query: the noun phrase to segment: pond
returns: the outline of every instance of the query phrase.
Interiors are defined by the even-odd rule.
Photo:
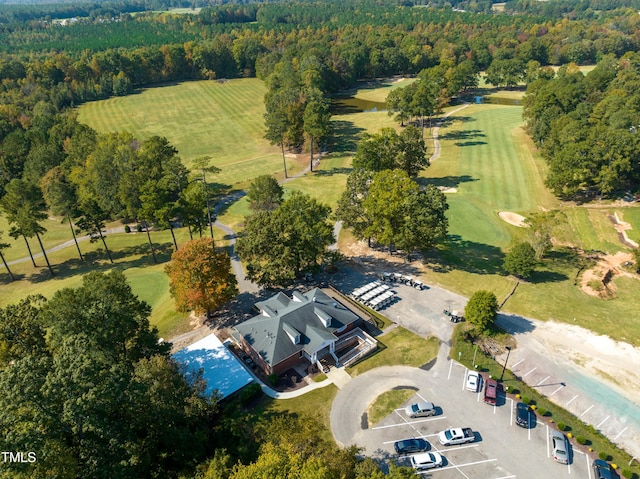
[[[367,112],[386,111],[387,107],[385,102],[380,102],[351,97],[332,98],[331,107],[331,113],[334,115],[341,115],[345,114]]]
[[[474,96],[473,99],[476,104],[492,104],[505,105],[516,106],[521,104],[521,100],[519,99],[491,96],[492,97],[482,96]]]

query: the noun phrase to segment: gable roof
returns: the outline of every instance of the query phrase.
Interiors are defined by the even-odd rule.
[[[331,298],[317,287],[303,294],[295,290],[291,299],[282,292],[262,302],[256,303],[256,307],[260,310],[260,314],[236,326],[235,329],[244,337],[246,341],[267,363],[274,365],[303,350],[311,355],[337,338],[334,333],[343,329],[361,318],[353,312]],[[298,337],[298,341],[293,340]]]

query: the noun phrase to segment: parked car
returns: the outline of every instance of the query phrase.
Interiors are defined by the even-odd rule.
[[[404,455],[414,453],[427,451],[430,447],[430,445],[425,439],[421,438],[410,438],[394,442],[394,448],[397,454]]]
[[[414,469],[418,470],[423,470],[430,469],[438,467],[442,467],[443,463],[443,459],[442,455],[436,452],[432,452],[428,453],[424,453],[411,456],[411,463]]]
[[[495,405],[497,400],[498,390],[498,382],[494,379],[488,379],[485,385],[484,398],[484,402],[491,405]]]
[[[516,406],[516,424],[524,428],[528,428],[529,426],[530,415],[532,414],[531,408],[526,404],[519,402]]]
[[[552,429],[551,435],[552,449],[552,456],[554,460],[562,464],[569,464],[569,455],[567,441],[565,436],[561,433]]]
[[[434,416],[436,413],[436,408],[432,402],[420,402],[409,405],[405,410],[406,415],[411,418],[421,417],[425,417]]]
[[[477,392],[481,381],[479,373],[475,371],[471,370],[467,372],[466,385],[466,389],[473,392]]]
[[[592,465],[593,470],[595,479],[617,479],[618,476],[611,466],[604,460],[596,459]]]

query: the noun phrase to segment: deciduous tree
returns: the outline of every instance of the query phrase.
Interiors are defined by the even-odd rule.
[[[216,252],[214,248],[214,240],[210,238],[202,238],[187,242],[181,249],[173,253],[171,262],[165,266],[165,272],[169,275],[170,285],[170,292],[176,303],[176,310],[183,312],[194,311],[198,313],[206,313],[208,317],[213,311],[232,298],[238,293],[236,278],[231,269],[231,264],[229,256],[226,252]]]
[[[250,209],[255,212],[260,211],[271,211],[277,208],[282,202],[284,193],[283,189],[278,183],[276,179],[269,175],[262,175],[255,178],[250,185],[247,191],[247,197]]]
[[[479,290],[472,294],[465,307],[465,318],[480,331],[488,331],[495,321],[497,315],[498,307],[497,299],[494,293],[484,290]]]
[[[515,245],[507,254],[504,261],[503,267],[506,272],[520,278],[529,278],[533,272],[536,262],[536,252],[530,243],[526,242],[522,242]]]
[[[236,250],[246,266],[248,279],[268,287],[289,285],[306,270],[316,268],[326,253],[327,247],[334,242],[333,227],[327,221],[331,209],[307,195],[294,190],[290,197],[272,212],[261,211],[247,218],[245,230],[236,245]]]

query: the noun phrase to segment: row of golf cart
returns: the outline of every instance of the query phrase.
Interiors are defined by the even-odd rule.
[[[415,288],[421,290],[427,289],[427,287],[422,281],[415,279],[411,276],[407,276],[397,273],[392,273],[384,272],[380,277],[382,281],[387,282],[393,282],[407,285]]]
[[[392,291],[390,286],[386,284],[382,284],[378,281],[374,281],[354,290],[351,294],[352,297],[367,306],[377,311],[380,310],[396,301],[397,298],[394,291]]]

